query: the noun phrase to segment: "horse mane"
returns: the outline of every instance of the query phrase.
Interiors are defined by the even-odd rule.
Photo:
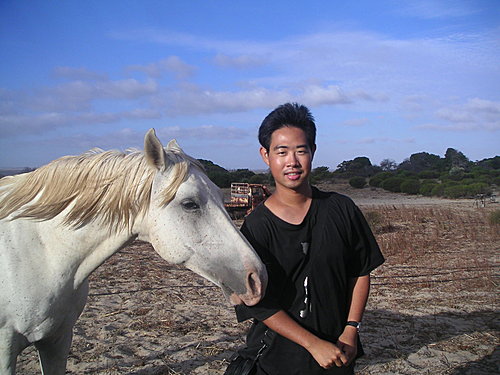
[[[78,156],[64,156],[32,172],[0,179],[0,220],[13,214],[11,219],[26,218],[43,221],[52,219],[68,208],[63,224],[80,227],[96,219],[100,220],[111,229],[131,228],[133,220],[137,215],[146,211],[151,198],[152,183],[157,170],[149,164],[143,152],[134,150],[123,152],[94,149]],[[172,183],[162,192],[162,204],[166,205],[174,198],[179,186],[186,180],[190,164],[204,170],[200,163],[182,152],[180,148],[169,148],[165,150],[169,162],[165,171],[171,174]]]

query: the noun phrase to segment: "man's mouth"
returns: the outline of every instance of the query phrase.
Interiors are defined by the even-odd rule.
[[[285,175],[289,180],[293,180],[294,181],[299,179],[301,175],[301,173],[299,172],[293,171],[295,172],[289,172],[285,173]]]

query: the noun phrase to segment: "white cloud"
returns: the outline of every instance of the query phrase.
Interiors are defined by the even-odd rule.
[[[473,132],[482,131],[495,132],[500,130],[500,122],[495,122],[491,123],[485,123],[481,124],[475,123],[456,123],[452,124],[430,123],[426,123],[416,126],[415,129],[426,130],[430,130],[452,132]]]
[[[188,64],[182,61],[182,59],[177,56],[171,56],[159,61],[144,65],[134,65],[127,67],[127,70],[132,71],[141,71],[145,73],[149,76],[153,78],[158,78],[162,77],[163,73],[166,72],[173,73],[176,78],[180,80],[188,78],[192,76],[197,69],[193,66]]]
[[[438,109],[435,115],[445,123],[430,122],[420,125],[416,128],[423,129],[429,129],[451,131],[495,131],[500,130],[500,102],[491,101],[479,98],[472,98],[463,103],[459,103]]]
[[[45,112],[34,115],[24,115],[20,114],[12,115],[0,115],[0,135],[3,137],[16,136],[28,134],[42,134],[56,130],[64,127],[89,126],[114,123],[129,119],[137,120],[138,119],[156,119],[161,117],[161,114],[157,111],[149,109],[134,109],[129,111],[113,112],[72,112],[68,113],[56,112]]]
[[[0,91],[0,131],[4,134],[14,134],[13,126],[24,126],[21,132],[39,132],[55,128],[118,122],[127,119],[158,119],[164,116],[184,116],[214,113],[233,113],[273,107],[288,101],[301,102],[313,107],[343,105],[353,111],[368,112],[397,110],[401,116],[410,115],[422,117],[426,124],[462,124],[454,129],[497,130],[500,104],[488,98],[497,92],[498,73],[497,54],[491,47],[491,41],[483,36],[462,37],[459,41],[445,38],[425,39],[398,39],[370,32],[326,32],[261,43],[208,39],[186,34],[164,33],[151,30],[134,35],[156,42],[176,45],[207,53],[206,60],[225,66],[250,68],[266,64],[265,74],[257,69],[239,71],[238,82],[228,81],[221,83],[209,75],[213,72],[210,68],[205,71],[202,61],[197,67],[187,64],[177,55],[147,64],[129,66],[124,69],[144,72],[150,77],[144,80],[126,78],[113,80],[85,68],[57,67],[54,72],[59,76],[74,80],[26,92]],[[174,86],[169,86],[157,79],[167,72],[172,73],[181,81]],[[450,93],[463,92],[463,87],[468,87],[467,93],[471,99],[462,98],[458,106],[450,98]],[[199,81],[187,82],[196,70]],[[392,103],[402,103],[398,108],[391,108]],[[239,82],[252,83],[245,86]]]
[[[478,12],[476,11],[478,10],[470,8],[472,4],[461,0],[407,0],[403,2],[396,0],[397,6],[394,7],[394,12],[401,15],[418,18],[429,19],[465,17]]]
[[[59,66],[54,69],[53,74],[58,77],[68,78],[74,80],[107,80],[108,78],[106,74],[97,72],[90,71],[90,70],[84,67],[77,68],[73,67],[65,66]]]
[[[477,98],[473,98],[468,100],[466,107],[468,108],[472,111],[476,111],[480,112],[493,114],[495,115],[500,114],[500,102],[496,102],[488,100]]]
[[[222,53],[217,53],[212,61],[216,65],[222,67],[226,67],[239,69],[243,69],[259,67],[265,64],[265,61],[261,58],[255,56],[247,55],[229,56]]]
[[[301,101],[309,105],[314,106],[329,104],[346,104],[352,101],[342,92],[341,88],[337,86],[331,85],[324,87],[316,85],[310,85],[305,87],[301,95]]]
[[[401,138],[379,137],[367,137],[353,140],[349,139],[339,139],[334,142],[341,144],[359,144],[363,145],[385,143],[400,144],[415,143],[415,138],[411,137],[405,138]]]
[[[211,125],[201,125],[203,126],[191,127],[181,127],[179,126],[163,127],[157,129],[157,134],[163,139],[173,139],[171,138],[186,139],[211,140],[219,140],[223,139],[225,140],[244,139],[249,136],[248,132],[236,127],[226,127]]]
[[[195,85],[186,85],[172,90],[167,90],[160,96],[155,99],[155,106],[166,109],[167,113],[174,116],[178,115],[193,114],[215,113],[242,112],[257,108],[266,108],[280,104],[284,102],[292,100],[293,96],[286,90],[271,90],[263,88],[257,88],[248,90],[232,91],[221,91],[204,89]]]
[[[369,119],[367,118],[355,118],[357,119],[352,119],[341,122],[340,125],[344,126],[353,127],[359,127],[367,124],[368,122],[369,124]]]

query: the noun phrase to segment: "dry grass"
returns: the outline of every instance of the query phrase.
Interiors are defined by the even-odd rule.
[[[383,266],[374,272],[371,299],[366,313],[364,339],[367,344],[367,356],[358,362],[359,374],[489,374],[498,372],[499,359],[498,346],[500,342],[498,312],[498,273],[499,227],[490,222],[488,210],[474,210],[451,206],[437,207],[380,206],[363,208],[387,260]]]
[[[499,227],[488,220],[491,209],[476,209],[452,206],[432,206],[372,205],[361,206],[373,228],[387,262],[373,273],[373,288],[363,322],[362,338],[367,355],[358,362],[357,375],[380,374],[490,374],[499,372],[498,269]],[[221,375],[234,351],[243,344],[246,325],[236,323],[232,308],[225,303],[220,290],[198,276],[180,267],[169,265],[159,258],[147,244],[136,242],[111,258],[91,276],[91,292],[87,306],[75,329],[75,335],[68,366],[68,374],[129,375],[207,374]],[[19,364],[18,373],[28,375],[40,374],[35,352],[31,349],[24,354]]]
[[[453,283],[454,287],[459,288],[459,281],[467,281],[467,288],[489,288],[496,287],[495,272],[498,268],[495,257],[499,238],[499,226],[491,223],[486,210],[466,210],[448,207],[409,207],[384,206],[365,209],[367,218],[376,236],[383,253],[392,267],[386,267],[386,276],[377,280],[402,285],[424,285],[429,286],[441,283]]]

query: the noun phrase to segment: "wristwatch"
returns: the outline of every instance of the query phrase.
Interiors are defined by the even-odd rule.
[[[355,327],[358,331],[359,332],[361,326],[361,322],[352,321],[348,321],[346,324],[346,325]]]

